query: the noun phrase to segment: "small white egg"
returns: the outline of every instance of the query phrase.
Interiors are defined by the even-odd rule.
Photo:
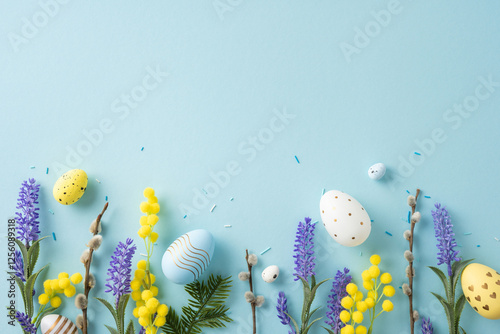
[[[375,180],[379,180],[385,175],[386,171],[386,166],[382,163],[378,163],[373,165],[368,169],[368,175],[371,179]]]
[[[274,282],[278,277],[279,275],[279,270],[278,266],[274,265],[271,265],[264,269],[262,273],[262,277],[265,282],[270,283]]]

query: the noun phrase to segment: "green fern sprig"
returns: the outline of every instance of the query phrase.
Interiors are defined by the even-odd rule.
[[[232,281],[231,276],[224,278],[219,275],[210,275],[207,281],[195,281],[185,286],[185,290],[190,296],[187,306],[182,307],[182,316],[179,316],[171,307],[166,317],[166,323],[161,329],[167,334],[201,334],[203,328],[221,328],[226,327],[226,323],[233,321],[228,315],[229,308],[224,303],[229,296]]]

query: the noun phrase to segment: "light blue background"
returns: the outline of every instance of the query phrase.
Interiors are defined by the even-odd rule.
[[[361,201],[374,221],[369,240],[356,248],[344,248],[334,242],[319,223],[316,230],[317,278],[332,277],[338,269],[349,266],[358,282],[371,253],[382,255],[382,269],[393,273],[396,286],[405,282],[403,252],[408,246],[402,235],[407,226],[406,190],[422,189],[431,199],[422,198],[418,205],[424,217],[416,229],[416,309],[432,319],[437,333],[446,333],[446,316],[429,291],[440,291],[440,283],[426,266],[435,265],[435,241],[430,211],[434,202],[443,202],[450,210],[462,256],[499,270],[500,231],[498,220],[500,94],[499,87],[459,124],[445,121],[446,111],[475,93],[480,76],[500,81],[499,2],[417,2],[401,0],[398,13],[348,62],[341,49],[341,43],[354,44],[355,28],[363,29],[374,22],[372,11],[386,10],[390,1],[317,1],[313,2],[220,0],[227,10],[219,15],[212,1],[113,1],[84,3],[69,1],[16,50],[8,39],[22,34],[23,18],[32,19],[42,10],[38,1],[1,1],[0,6],[0,66],[1,135],[1,210],[4,223],[14,214],[18,189],[23,180],[33,176],[41,183],[40,216],[42,235],[57,234],[43,242],[40,263],[51,262],[44,278],[64,272],[84,271],[78,259],[89,238],[88,227],[109,197],[110,207],[104,218],[103,246],[95,255],[92,269],[99,281],[91,296],[103,295],[109,258],[117,242],[133,236],[142,254],[145,249],[137,235],[143,188],[153,186],[161,203],[160,240],[155,252],[153,269],[159,279],[161,301],[180,309],[187,299],[183,289],[162,278],[159,260],[170,243],[183,233],[198,228],[210,229],[217,242],[210,272],[231,275],[236,279],[229,303],[234,321],[227,329],[205,331],[209,333],[250,333],[250,307],[242,299],[248,283],[236,280],[237,273],[245,269],[244,248],[259,253],[268,247],[273,249],[260,257],[255,276],[270,264],[278,264],[282,274],[273,285],[256,279],[255,290],[267,298],[265,306],[258,310],[258,333],[287,333],[274,314],[277,291],[288,292],[290,312],[298,319],[302,300],[299,283],[293,281],[293,244],[296,225],[306,215],[318,221],[321,189],[341,189]],[[76,205],[60,206],[51,195],[59,164],[84,169],[90,177],[87,192]],[[210,173],[224,170],[230,161],[237,161],[241,170],[196,213],[190,212],[185,220],[180,205],[193,206],[194,194],[212,182]],[[122,94],[129,94],[154,68],[170,74],[128,114],[115,112]],[[375,333],[409,333],[407,299],[398,288],[394,311],[377,319]],[[265,133],[274,116],[273,110],[285,111],[296,116],[253,156],[247,152],[250,138]],[[68,160],[68,148],[76,150],[87,140],[82,132],[97,128],[109,118],[112,130],[77,163]],[[469,334],[498,332],[500,323],[479,317],[467,304],[461,322]],[[104,324],[112,324],[112,317],[97,301],[90,301],[91,332],[105,333]],[[415,142],[431,139],[432,131],[441,128],[446,139],[426,154]],[[368,166],[382,161],[390,168],[384,180],[376,182],[367,177]],[[72,300],[65,300],[60,312],[73,320],[78,315]],[[319,291],[315,305],[326,305],[329,285]],[[402,170],[401,159],[418,163],[411,172]],[[0,287],[2,304],[7,303],[5,278]],[[311,333],[325,333],[318,325]],[[8,333],[20,333],[20,329],[7,328]],[[6,264],[6,255],[2,255],[2,271]],[[0,254],[6,254],[5,238]]]

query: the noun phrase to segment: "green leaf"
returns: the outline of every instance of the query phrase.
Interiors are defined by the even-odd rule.
[[[114,319],[116,324],[118,324],[118,317],[116,311],[112,305],[106,300],[101,298],[95,297],[95,298],[103,304],[111,313]]]
[[[449,332],[451,333],[455,333],[455,329],[454,325],[453,316],[454,315],[453,308],[443,297],[435,293],[431,292],[440,302],[443,306],[444,307],[448,322],[449,326]]]
[[[9,272],[6,272],[13,278],[14,278],[19,288],[19,290],[23,299],[23,302],[26,309],[26,304],[25,289],[25,285],[23,281],[13,273]]]
[[[465,260],[454,262],[452,265],[452,269],[453,283],[452,281],[453,291],[457,290],[456,289],[456,286],[461,275],[463,271],[468,264],[474,260],[472,259],[468,259],[470,260]]]
[[[284,312],[291,320],[291,321],[293,324],[295,328],[295,330],[297,334],[300,333],[299,328],[297,323],[293,318],[293,317],[286,312]]]
[[[111,334],[120,334],[117,330],[107,325],[103,325],[110,331]]]
[[[460,328],[462,332],[462,334],[466,334],[465,329],[464,331],[463,327],[460,327]]]
[[[49,265],[46,265],[43,267],[35,273],[28,278],[25,285],[25,291],[24,291],[26,298],[26,302],[25,307],[28,314],[31,318],[33,315],[34,308],[33,303],[33,291],[36,280],[41,272]]]
[[[130,320],[126,330],[125,334],[134,334],[135,331],[134,328],[133,322],[134,321]]]
[[[337,334],[335,333],[331,330],[325,327],[322,327],[330,334]]]
[[[301,333],[303,334],[307,334],[310,329],[311,328],[313,324],[322,319],[323,318],[318,318],[314,320],[304,329],[305,330]]]
[[[462,294],[458,299],[455,305],[454,312],[455,328],[459,328],[459,324],[462,312],[466,302],[466,299],[464,295]]]
[[[170,307],[168,312],[166,316],[166,321],[165,325],[160,328],[165,332],[163,333],[172,334],[184,334],[184,329],[182,326],[181,321],[179,317],[176,313],[174,309]]]
[[[309,314],[309,315],[306,320],[306,323],[310,323],[309,322],[314,313],[320,309],[322,307],[318,307],[316,308],[312,311]]]
[[[125,327],[125,310],[130,297],[130,294],[126,294],[121,296],[118,303],[117,316],[118,320],[117,325],[118,330],[121,334],[124,333]]]
[[[37,240],[32,244],[27,253],[27,257],[29,266],[29,272],[33,272],[35,268],[39,256],[40,248],[40,242],[44,239],[48,237],[46,236]]]
[[[446,276],[439,268],[431,266],[428,267],[438,276],[442,283],[445,290],[448,301],[451,297],[451,288],[448,280]]]

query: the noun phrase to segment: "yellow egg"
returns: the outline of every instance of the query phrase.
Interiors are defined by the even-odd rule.
[[[489,319],[500,319],[500,274],[488,266],[476,263],[472,263],[465,268],[462,274],[461,283],[464,294],[471,307],[482,316]]]
[[[87,174],[82,170],[78,169],[74,169],[67,172],[60,177],[56,182],[53,189],[53,195],[57,202],[64,205],[70,205],[76,202],[81,198],[85,191],[87,186],[88,180]]]

